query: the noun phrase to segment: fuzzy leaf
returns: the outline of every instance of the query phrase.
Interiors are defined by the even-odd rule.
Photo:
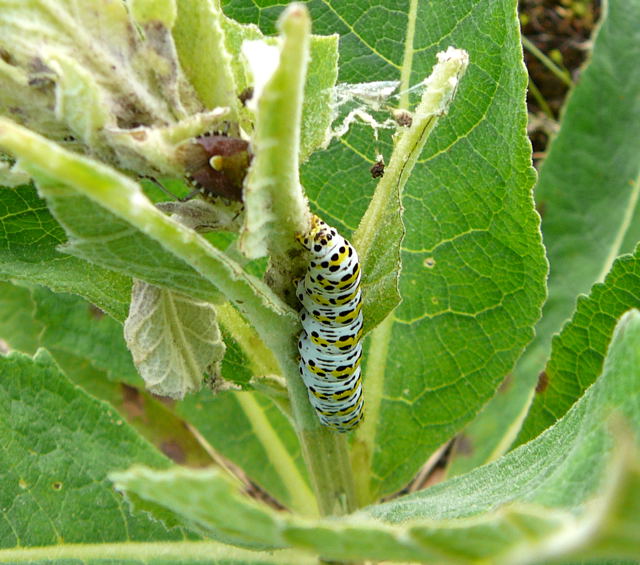
[[[331,104],[333,96],[332,90],[336,82],[338,71],[338,36],[329,30],[326,36],[310,35],[310,59],[304,86],[304,97],[302,111],[299,153],[300,162],[306,161],[313,152],[326,144],[328,131],[334,116]],[[245,40],[254,41],[261,40],[270,45],[276,45],[276,39],[264,35],[258,27],[252,24],[241,24],[225,16],[222,21],[227,49],[232,53],[240,53]],[[234,57],[231,63],[238,90],[242,92],[252,85],[246,62],[244,57]],[[243,119],[250,119],[247,114]]]
[[[634,310],[623,317],[617,327],[603,373],[585,395],[556,425],[532,442],[507,455],[495,463],[413,495],[400,498],[342,519],[308,520],[276,512],[263,505],[241,498],[235,486],[214,470],[196,471],[176,468],[157,471],[139,467],[111,475],[118,486],[166,507],[215,535],[222,530],[236,539],[236,543],[307,548],[327,559],[361,559],[456,563],[476,563],[480,560],[513,565],[560,558],[567,559],[604,554],[611,557],[640,559],[635,529],[640,521],[640,511],[633,493],[640,485],[640,460],[636,441],[640,426],[640,390],[637,386],[637,367],[640,362],[640,312]]]
[[[363,5],[352,3],[331,7],[310,3],[315,33],[342,33],[340,82],[351,83],[379,80],[399,80],[402,92],[428,76],[437,54],[452,45],[468,52],[470,64],[449,111],[429,138],[402,195],[403,221],[408,233],[402,245],[402,268],[399,285],[403,303],[365,339],[364,382],[366,417],[354,439],[353,458],[362,503],[402,488],[431,454],[473,418],[494,393],[530,339],[545,293],[546,265],[531,194],[534,177],[526,131],[525,90],[526,86],[515,1],[507,0],[489,3],[440,1],[416,4],[416,12],[383,4]],[[381,134],[377,142],[369,127],[354,124],[349,133],[303,165],[301,179],[314,210],[349,239],[355,231],[369,203],[375,185],[368,170],[381,152],[388,162],[391,150],[389,135]],[[267,31],[277,10],[275,6],[255,9]],[[228,3],[230,16],[240,12],[237,3]],[[413,37],[412,45],[404,46],[405,37]],[[413,99],[405,94],[409,108]]]
[[[0,385],[0,435],[2,442],[0,453],[0,491],[1,507],[0,545],[3,549],[45,546],[52,548],[67,544],[128,542],[146,540],[174,540],[183,538],[184,533],[177,529],[170,531],[142,514],[132,515],[121,497],[116,495],[105,478],[107,472],[128,467],[136,460],[163,467],[169,462],[143,440],[106,404],[96,400],[68,381],[45,352],[39,352],[33,360],[23,354],[13,353],[0,359],[2,378]]]
[[[11,96],[0,107],[2,113],[7,113],[11,105],[20,107],[23,123],[43,132],[43,121],[57,122],[60,131],[87,133],[90,137],[99,134],[102,126],[123,127],[169,123],[184,115],[185,106],[193,110],[198,107],[194,99],[183,98],[178,94],[180,74],[171,49],[159,49],[158,30],[164,27],[158,19],[156,35],[151,37],[142,20],[136,30],[124,3],[110,0],[97,11],[91,4],[79,4],[65,0],[15,2],[4,0],[0,4],[0,45],[8,55],[4,58],[17,78],[11,88],[3,89],[5,96]],[[90,112],[102,115],[107,122],[101,120],[88,122],[77,110],[86,100],[87,89],[92,90]],[[74,61],[71,74],[67,77],[67,69],[56,65],[56,61]],[[39,89],[45,96],[35,97],[29,91],[37,80]],[[58,132],[53,128],[45,132],[56,137]],[[94,149],[105,150],[104,140]],[[142,14],[143,10],[134,6],[134,14]],[[29,104],[34,98],[37,103]]]
[[[145,513],[134,512],[105,479],[106,472],[127,467],[135,460],[159,467],[167,466],[168,461],[143,440],[105,403],[98,401],[67,381],[44,351],[32,359],[16,352],[0,359],[0,435],[3,439],[0,460],[0,563],[50,563],[61,565],[76,561],[133,565],[201,564],[240,565],[312,564],[305,554],[287,551],[268,556],[237,549],[215,542],[198,540],[196,536],[176,527],[168,529]],[[158,508],[160,517],[167,520],[172,516]]]
[[[270,252],[276,264],[282,263],[296,244],[293,235],[307,230],[308,218],[307,204],[298,177],[300,130],[304,86],[309,55],[310,31],[311,24],[307,10],[297,6],[284,12],[280,24],[283,39],[279,48],[262,44],[245,44],[245,53],[256,58],[253,62],[256,70],[267,68],[273,72],[263,78],[265,83],[255,87],[256,129],[251,143],[256,154],[247,179],[244,197],[246,210],[240,245],[245,255],[251,258],[266,256]],[[263,58],[265,54],[272,57],[273,69]],[[290,266],[279,266],[286,273],[290,273]],[[253,45],[254,49],[247,50],[248,45]]]
[[[640,223],[637,212],[637,200],[640,189],[637,153],[640,149],[637,132],[640,125],[638,101],[635,94],[640,88],[640,77],[635,64],[640,50],[640,4],[614,0],[603,4],[601,20],[594,36],[593,53],[568,99],[562,118],[560,132],[551,143],[548,154],[542,165],[536,194],[550,266],[549,298],[545,304],[542,318],[536,328],[536,336],[520,360],[509,382],[465,431],[450,472],[460,473],[490,461],[504,453],[515,441],[517,445],[539,433],[577,399],[594,377],[593,371],[585,378],[567,375],[562,392],[564,400],[551,401],[553,415],[542,410],[547,393],[536,394],[532,413],[521,431],[536,385],[544,390],[549,377],[543,370],[550,354],[553,335],[560,330],[574,310],[576,298],[605,276],[616,256],[633,250],[640,239]],[[605,333],[609,338],[612,325]]]
[[[527,379],[532,390],[548,358],[553,336],[573,314],[579,293],[587,293],[594,283],[602,281],[619,254],[632,252],[640,239],[640,217],[638,213],[638,197],[640,193],[640,139],[637,133],[640,128],[640,101],[636,93],[640,90],[640,71],[636,64],[640,54],[640,0],[613,0],[603,5],[602,20],[598,29],[588,67],[582,72],[563,113],[561,130],[552,143],[541,170],[535,197],[542,216],[542,227],[550,265],[549,298],[543,309],[543,316],[536,329],[536,337],[519,363],[516,378]],[[568,393],[567,406],[578,398],[581,390],[589,383],[592,376],[583,381],[582,386]],[[535,429],[528,427],[517,439],[516,445],[530,438]],[[542,430],[537,425],[535,434]]]
[[[173,33],[181,63],[200,99],[206,107],[211,109],[220,106],[229,106],[233,114],[237,113],[238,93],[232,70],[240,49],[235,51],[236,58],[225,47],[225,33],[223,27],[224,17],[217,3],[204,0],[177,0],[178,13]]]
[[[524,442],[536,436],[559,419],[595,380],[602,368],[617,320],[627,310],[640,307],[640,246],[633,255],[626,255],[617,259],[603,283],[595,284],[588,296],[581,296],[578,300],[576,312],[560,333],[553,337],[551,355],[546,367],[539,379],[535,397],[517,441]]]
[[[130,273],[142,273],[141,279],[211,301],[218,299],[217,287],[227,294],[254,323],[263,340],[279,349],[291,334],[294,314],[260,281],[244,272],[241,267],[195,232],[166,217],[147,200],[137,184],[110,168],[90,159],[71,153],[4,118],[0,118],[0,144],[20,155],[24,167],[39,178],[41,188],[50,199],[50,207],[74,240],[68,250]]]
[[[215,379],[219,372],[219,365],[225,350],[217,323],[215,310],[212,305],[136,280],[133,289],[129,315],[124,325],[125,340],[133,356],[134,362],[149,390],[155,394],[175,398],[182,398],[187,394],[200,389],[206,371]]]

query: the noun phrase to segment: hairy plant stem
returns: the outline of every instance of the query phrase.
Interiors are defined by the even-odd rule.
[[[292,412],[300,441],[304,459],[307,465],[313,488],[317,499],[320,516],[343,515],[356,510],[356,501],[354,491],[354,484],[346,436],[330,430],[321,424],[309,400],[307,390],[298,372],[298,353],[293,340],[290,350],[280,352],[277,356],[287,380]]]
[[[278,67],[265,85],[257,103],[256,127],[253,139],[255,154],[245,192],[246,221],[240,244],[248,256],[270,255],[271,261],[267,276],[270,288],[294,306],[298,303],[292,295],[292,278],[299,275],[304,266],[304,253],[293,237],[296,232],[303,232],[309,225],[310,215],[307,201],[299,181],[299,152],[302,108],[309,51],[311,23],[307,9],[301,4],[291,4],[283,13],[278,24],[282,39]],[[355,510],[355,497],[348,445],[345,437],[322,426],[310,403],[307,390],[299,374],[299,355],[295,345],[300,327],[280,338],[278,348],[271,345],[287,383],[293,418],[321,515],[341,515]]]

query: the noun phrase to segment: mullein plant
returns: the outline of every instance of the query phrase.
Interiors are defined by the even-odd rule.
[[[553,268],[578,253],[563,254],[562,203],[569,197],[552,189],[574,145],[579,155],[581,121],[568,108],[566,134],[561,131],[537,190],[546,203],[542,226],[551,264],[550,297],[540,321],[549,269],[531,190],[535,180],[526,133],[525,83],[515,1],[410,3],[404,10],[388,3],[267,7],[211,0],[0,1],[0,248],[0,334],[10,352],[0,359],[0,491],[1,495],[0,562],[89,561],[200,563],[314,563],[320,560],[519,563],[592,557],[640,559],[635,532],[640,516],[637,500],[640,342],[640,257],[633,253],[634,214],[624,213],[623,228],[602,230],[601,250],[582,250],[597,277],[582,271],[561,288]],[[301,330],[296,283],[315,268],[305,242],[318,216],[351,242],[360,260],[361,321],[363,419],[337,433],[315,413],[300,372],[315,367],[297,346]],[[612,2],[596,44],[594,59],[572,99],[589,108],[604,68],[629,63],[609,41],[616,26],[639,27]],[[611,194],[634,178],[631,196],[592,214],[600,189],[591,177],[579,202],[591,217],[605,221],[633,204],[638,185],[629,159],[609,179]],[[627,107],[614,122],[618,137],[634,147],[636,113]],[[449,478],[426,490],[419,487],[439,460]],[[331,288],[307,279],[300,287],[320,300],[332,300]],[[574,310],[575,295],[598,283]],[[249,496],[258,484],[270,504]],[[634,75],[627,72],[625,87],[634,93]],[[326,354],[318,345],[311,362]]]

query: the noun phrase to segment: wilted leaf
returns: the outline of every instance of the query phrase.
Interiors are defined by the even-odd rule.
[[[134,362],[148,389],[155,394],[175,398],[183,398],[186,394],[199,390],[206,372],[214,379],[219,378],[219,364],[223,357],[225,349],[216,320],[215,308],[210,304],[164,289],[159,288],[141,281],[135,281],[133,288],[129,315],[124,325],[124,333],[127,345],[132,353]]]

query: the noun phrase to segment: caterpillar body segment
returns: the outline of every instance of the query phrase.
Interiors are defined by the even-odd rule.
[[[309,398],[317,413],[321,423],[338,432],[346,432],[355,428],[363,418],[364,406],[360,363],[362,355],[361,337],[363,324],[362,311],[362,297],[360,287],[361,271],[356,251],[350,243],[318,217],[313,215],[311,227],[308,233],[297,236],[298,241],[309,251],[311,258],[305,276],[296,285],[297,296],[302,305],[300,316],[303,329],[298,341],[300,356],[300,374],[309,392]]]

